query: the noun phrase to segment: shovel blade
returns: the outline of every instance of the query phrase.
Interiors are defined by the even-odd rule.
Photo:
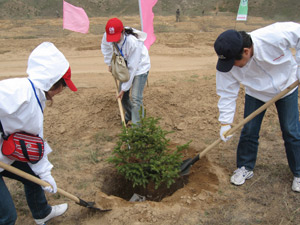
[[[199,155],[195,156],[197,157],[187,159],[183,161],[183,162],[180,167],[180,175],[183,176],[188,175],[190,171],[191,166],[197,161],[199,160]]]
[[[111,211],[113,209],[101,209],[94,206],[95,204],[95,202],[87,202],[79,198],[79,202],[78,203],[76,202],[78,205],[88,208],[93,209],[98,211],[103,212]]]
[[[189,159],[184,160],[180,167],[180,176],[184,176],[189,174],[191,166],[191,163],[190,163],[192,159],[193,158],[189,158]]]

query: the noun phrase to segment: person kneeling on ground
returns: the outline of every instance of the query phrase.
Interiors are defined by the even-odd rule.
[[[220,97],[218,104],[220,114],[218,119],[221,123],[220,136],[223,141],[227,141],[232,136],[226,137],[224,135],[230,128],[234,117],[239,89],[241,83],[245,88],[245,101],[244,118],[245,118],[269,100],[300,78],[300,72],[298,66],[300,62],[300,24],[292,22],[282,22],[273,24],[256,30],[250,33],[242,31],[228,30],[219,35],[214,44],[215,50],[218,56],[216,79],[216,87],[217,93]],[[298,105],[298,86],[275,103],[277,110],[286,151],[289,167],[294,176],[292,187],[293,191],[300,192],[300,129]],[[253,172],[257,158],[259,133],[265,110],[243,126],[237,149],[237,170],[235,170],[231,178],[231,183],[238,185],[242,185],[245,181],[253,176]],[[290,48],[296,48],[296,57],[294,58]]]
[[[35,48],[30,55],[28,61],[27,78],[13,78],[0,81],[0,120],[2,124],[5,135],[8,135],[18,131],[25,132],[43,137],[43,123],[44,117],[43,112],[46,104],[46,100],[52,101],[53,97],[58,94],[67,86],[73,91],[77,91],[77,89],[71,80],[71,72],[69,63],[61,52],[50,42],[44,42]],[[21,177],[0,168],[0,225],[11,225],[15,224],[17,217],[16,210],[11,196],[2,177],[11,178],[23,182],[24,186],[27,203],[30,209],[36,224],[43,224],[47,221],[64,213],[68,207],[66,203],[54,206],[50,206],[46,199],[44,191],[52,193],[56,193],[57,189],[56,183],[51,174],[51,170],[53,166],[48,160],[47,156],[52,150],[48,144],[44,141],[44,156],[35,164],[24,162],[11,160],[0,152],[0,161],[4,163],[9,164],[25,172],[44,180],[52,186],[43,187]],[[0,135],[0,148],[2,147],[3,139]]]

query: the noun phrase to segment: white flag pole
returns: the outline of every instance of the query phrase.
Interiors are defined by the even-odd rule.
[[[143,30],[143,20],[142,13],[141,4],[141,0],[138,0],[139,4],[139,11],[140,15],[141,27],[142,32]],[[148,78],[147,79],[147,87],[149,87]]]
[[[138,0],[139,4],[139,11],[140,15],[141,27],[142,32],[143,30],[143,24],[142,13],[141,4],[141,0]]]

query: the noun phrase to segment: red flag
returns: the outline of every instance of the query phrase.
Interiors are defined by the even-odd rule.
[[[64,1],[63,2],[63,29],[67,29],[73,31],[83,33],[88,33],[89,27],[89,19],[83,8],[77,7],[76,7]]]
[[[139,0],[140,14],[142,27],[142,31],[146,32],[147,34],[147,38],[144,43],[147,48],[148,49],[149,49],[151,45],[155,42],[156,38],[154,34],[153,23],[154,13],[153,15],[152,9],[156,3],[158,1],[156,0]]]

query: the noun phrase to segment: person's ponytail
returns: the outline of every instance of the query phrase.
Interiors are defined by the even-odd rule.
[[[125,34],[130,35],[132,35],[136,37],[137,38],[138,38],[138,34],[134,32],[132,28],[130,27],[125,27],[124,30],[125,30]]]

